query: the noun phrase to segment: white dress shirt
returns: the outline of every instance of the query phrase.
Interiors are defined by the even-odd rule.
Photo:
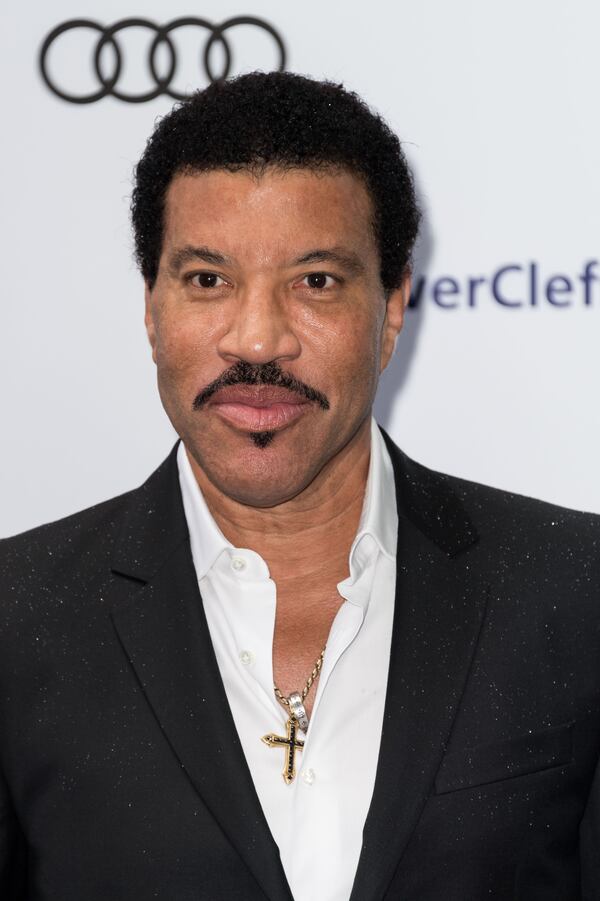
[[[389,659],[395,594],[397,522],[393,468],[377,424],[372,419],[370,467],[359,527],[349,554],[349,576],[336,586],[343,602],[330,630],[304,749],[297,753],[297,778],[287,786],[282,776],[286,749],[269,747],[260,740],[267,733],[285,734],[287,713],[274,696],[272,654],[277,595],[266,561],[252,549],[233,547],[224,537],[210,513],[195,479],[183,443],[178,450],[179,477],[190,536],[192,554],[213,646],[237,731],[269,828],[279,848],[282,863],[295,901],[348,901],[361,851],[363,827],[372,797],[381,736]]]

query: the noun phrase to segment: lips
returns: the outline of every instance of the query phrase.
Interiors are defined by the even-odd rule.
[[[207,406],[211,408],[221,417],[235,427],[245,430],[258,432],[278,430],[287,426],[301,417],[309,405],[307,398],[286,388],[267,385],[241,385],[228,386],[218,390],[208,401]]]

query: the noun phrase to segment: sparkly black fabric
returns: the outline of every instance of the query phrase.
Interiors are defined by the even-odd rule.
[[[0,543],[0,897],[2,901],[291,900],[289,888],[248,772],[216,665],[195,578],[173,453],[142,488],[83,512]],[[400,519],[394,633],[379,766],[351,901],[477,901],[490,898],[517,901],[588,901],[600,898],[600,775],[595,776],[600,750],[600,519],[432,472],[408,459],[390,444],[396,477]]]

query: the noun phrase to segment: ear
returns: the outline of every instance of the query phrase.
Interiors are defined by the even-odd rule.
[[[410,299],[411,281],[411,272],[407,271],[400,286],[392,291],[387,300],[382,333],[380,364],[380,373],[386,368],[394,352],[397,338],[402,328],[404,320],[404,315]]]
[[[144,294],[145,302],[145,316],[144,318],[146,330],[148,338],[152,351],[152,357],[155,364],[156,362],[156,332],[154,318],[152,310],[153,306],[152,301],[152,290],[150,287],[148,282],[146,282]]]

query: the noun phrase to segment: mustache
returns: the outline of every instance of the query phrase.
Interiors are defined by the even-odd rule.
[[[195,398],[192,405],[194,410],[200,410],[203,406],[216,392],[225,387],[242,384],[255,385],[268,385],[287,389],[317,404],[324,410],[328,410],[330,406],[328,399],[323,393],[290,375],[282,370],[278,363],[270,362],[259,364],[252,364],[245,361],[239,361],[226,370],[216,379],[204,388]]]

